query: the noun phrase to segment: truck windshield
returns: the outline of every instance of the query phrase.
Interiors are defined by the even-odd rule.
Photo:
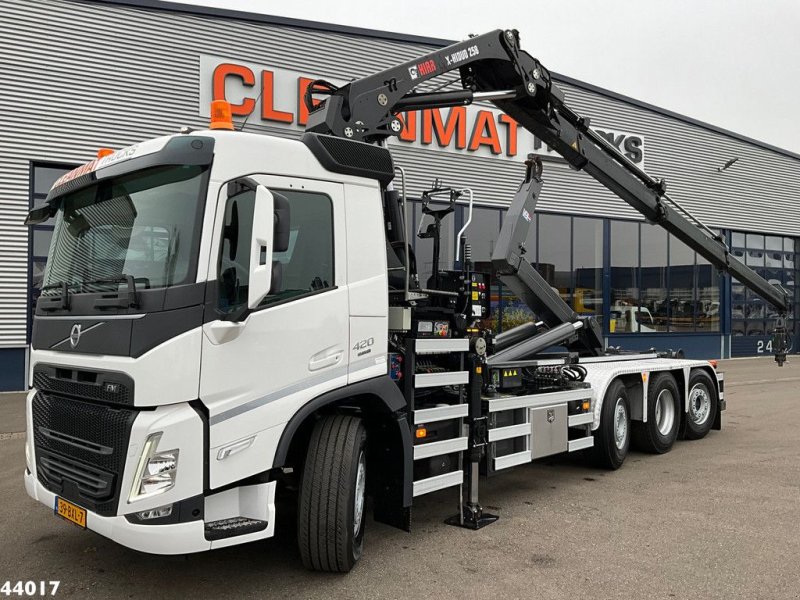
[[[59,206],[44,279],[44,286],[54,286],[42,294],[59,293],[57,287],[65,284],[73,292],[103,291],[116,288],[125,277],[132,276],[140,289],[171,286],[194,281],[201,219],[207,183],[207,166],[161,166],[119,176],[66,195],[58,200]]]

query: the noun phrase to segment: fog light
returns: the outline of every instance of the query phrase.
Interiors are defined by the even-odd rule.
[[[141,520],[147,520],[171,516],[173,504],[168,505],[157,508],[143,511],[136,513],[137,517]]]
[[[177,473],[177,467],[179,451],[175,449],[157,452],[157,447],[163,433],[161,432],[149,435],[144,444],[142,454],[134,478],[133,486],[128,501],[130,502],[162,493],[174,487]]]

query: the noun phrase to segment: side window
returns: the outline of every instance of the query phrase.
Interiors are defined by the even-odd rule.
[[[288,244],[284,251],[274,251],[270,294],[260,303],[262,307],[286,301],[296,297],[334,287],[333,223],[332,202],[328,196],[320,193],[290,190],[273,190],[275,195],[285,198],[288,203],[290,230]],[[255,190],[247,189],[227,198],[218,266],[218,310],[225,314],[231,314],[247,305],[250,267],[250,243],[252,235],[255,200]]]
[[[286,251],[273,253],[273,268],[280,272],[273,275],[271,292],[264,300],[263,305],[272,304],[334,286],[333,213],[331,200],[326,194],[302,191],[281,189],[273,192],[286,198],[289,205],[290,234]]]
[[[247,305],[250,267],[250,243],[252,232],[255,197],[255,191],[248,189],[228,198],[226,204],[218,268],[218,308],[222,313],[229,314]]]

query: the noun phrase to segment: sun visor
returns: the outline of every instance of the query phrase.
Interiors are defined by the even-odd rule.
[[[212,163],[215,140],[211,137],[203,136],[182,135],[158,138],[124,148],[106,156],[91,161],[65,174],[54,183],[47,196],[48,202],[66,194],[88,186],[97,181],[156,166],[185,165],[206,165]]]

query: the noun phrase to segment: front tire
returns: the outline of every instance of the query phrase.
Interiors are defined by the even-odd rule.
[[[618,469],[623,463],[628,453],[630,442],[631,421],[630,416],[630,407],[626,388],[623,382],[616,379],[609,387],[605,395],[601,412],[600,425],[594,434],[594,444],[590,452],[591,463],[599,467],[614,470]]]
[[[689,383],[689,407],[686,414],[685,433],[685,439],[696,440],[704,438],[712,427],[718,410],[718,397],[715,383],[711,376],[703,369],[696,369],[691,372]]]
[[[681,420],[680,416],[682,407],[680,390],[674,377],[670,372],[660,372],[651,375],[650,384],[648,390],[647,422],[635,422],[632,431],[632,437],[635,447],[644,452],[655,454],[663,454],[669,451],[676,441]]]
[[[319,571],[349,572],[362,555],[365,523],[366,463],[366,430],[360,418],[347,415],[330,415],[320,420],[313,430],[304,467],[299,496],[298,511],[298,543],[303,564],[306,568]]]

